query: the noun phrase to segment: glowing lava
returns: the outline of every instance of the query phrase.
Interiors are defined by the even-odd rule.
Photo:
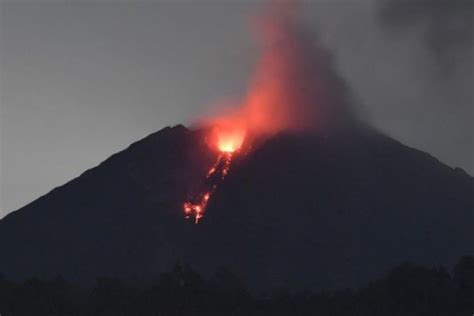
[[[203,216],[209,201],[215,192],[218,186],[225,178],[229,171],[233,156],[242,145],[245,135],[245,129],[227,129],[223,131],[217,128],[214,131],[216,141],[215,145],[219,151],[219,154],[215,163],[211,167],[207,173],[206,178],[197,194],[193,195],[190,199],[184,202],[183,207],[186,219],[194,217],[196,225],[199,221]]]
[[[340,126],[352,117],[343,83],[334,72],[328,54],[318,45],[314,44],[306,31],[302,29],[296,14],[297,5],[294,0],[272,0],[262,15],[257,18],[253,30],[260,45],[261,51],[244,96],[235,100],[227,100],[218,106],[226,112],[211,115],[202,120],[202,125],[214,127],[208,140],[211,148],[219,153],[216,162],[211,166],[201,187],[183,205],[186,218],[194,217],[197,224],[202,217],[206,208],[216,189],[228,173],[233,157],[239,152],[245,138],[245,151],[255,148],[256,142],[281,132],[319,132]]]
[[[219,151],[224,152],[231,153],[236,151],[241,146],[245,136],[245,128],[236,128],[231,130],[224,130],[220,129],[216,132],[217,136],[217,147]]]

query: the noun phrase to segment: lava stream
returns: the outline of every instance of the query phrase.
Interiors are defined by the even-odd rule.
[[[205,180],[200,190],[188,200],[184,202],[183,207],[186,219],[193,217],[195,218],[195,223],[197,224],[204,214],[207,205],[210,199],[219,185],[228,173],[233,156],[233,152],[221,151],[216,161],[208,172]]]

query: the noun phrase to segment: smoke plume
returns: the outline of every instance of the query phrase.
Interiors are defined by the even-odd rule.
[[[230,114],[212,118],[211,123],[219,128],[221,134],[227,134],[268,135],[285,130],[297,132],[312,131],[319,132],[341,127],[351,121],[352,113],[348,100],[347,90],[343,82],[336,74],[332,66],[330,55],[314,41],[298,20],[297,13],[297,3],[293,1],[271,1],[264,9],[262,14],[253,20],[252,30],[259,45],[260,54],[249,83],[246,95],[239,101],[235,102],[239,105]]]
[[[474,19],[474,2],[470,0],[386,0],[380,3],[379,15],[383,26],[393,31],[398,31],[409,34],[415,32],[420,33],[425,47],[433,60],[433,64],[440,70],[443,75],[452,75],[458,67],[469,67],[473,57]]]

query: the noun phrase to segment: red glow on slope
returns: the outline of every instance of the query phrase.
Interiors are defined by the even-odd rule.
[[[211,148],[219,152],[215,163],[209,169],[201,188],[182,205],[185,213],[186,218],[194,217],[196,225],[203,216],[209,201],[215,192],[218,186],[224,179],[227,175],[229,171],[233,156],[241,147],[246,134],[245,126],[238,120],[224,119],[220,119],[219,122],[216,121],[212,130],[209,144]]]
[[[301,27],[296,15],[297,4],[295,0],[270,0],[263,14],[256,19],[253,30],[260,45],[261,51],[244,96],[233,102],[232,110],[224,115],[213,115],[203,120],[203,126],[212,127],[209,145],[219,153],[216,163],[210,167],[202,189],[183,205],[187,217],[193,216],[198,224],[217,187],[228,173],[233,155],[237,154],[245,141],[246,152],[258,141],[281,131],[298,132],[317,132],[327,129],[332,123],[335,116],[345,117],[346,105],[342,86],[333,72],[327,54],[318,46],[314,46],[310,37]]]
[[[209,201],[215,192],[218,186],[229,172],[230,165],[232,160],[233,154],[232,152],[228,152],[222,151],[214,164],[209,170],[206,177],[206,180],[203,184],[203,188],[195,195],[188,200],[184,202],[183,207],[185,214],[185,218],[189,218],[194,217],[196,225],[203,216]]]
[[[228,174],[233,155],[235,155],[241,147],[246,137],[249,143],[248,134],[256,136],[266,135],[284,130],[302,126],[308,117],[306,112],[300,111],[293,111],[295,105],[300,110],[299,104],[295,104],[301,101],[300,90],[292,81],[301,77],[299,72],[307,71],[305,61],[297,61],[301,56],[293,51],[299,39],[293,40],[292,36],[291,17],[283,11],[273,10],[276,8],[280,9],[280,3],[274,3],[276,7],[271,6],[267,16],[263,17],[259,30],[262,47],[262,54],[258,61],[246,95],[238,104],[231,113],[206,119],[205,125],[212,127],[209,143],[210,147],[219,152],[216,162],[210,168],[201,188],[182,204],[186,218],[194,218],[197,224],[202,218],[209,201],[215,192],[218,186]]]

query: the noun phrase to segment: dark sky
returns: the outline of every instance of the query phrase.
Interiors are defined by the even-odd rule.
[[[244,91],[258,52],[249,33],[249,19],[261,6],[261,1],[151,1],[143,2],[121,1],[18,1],[1,1],[0,26],[1,105],[0,110],[1,170],[0,217],[62,184],[137,140],[168,125],[192,122],[194,118],[209,112],[209,105],[222,98],[239,97]],[[463,0],[333,0],[305,1],[301,8],[301,16],[310,31],[333,53],[338,70],[350,87],[359,109],[365,118],[385,132],[408,145],[426,151],[451,166],[459,166],[473,174],[473,49],[473,1]]]

